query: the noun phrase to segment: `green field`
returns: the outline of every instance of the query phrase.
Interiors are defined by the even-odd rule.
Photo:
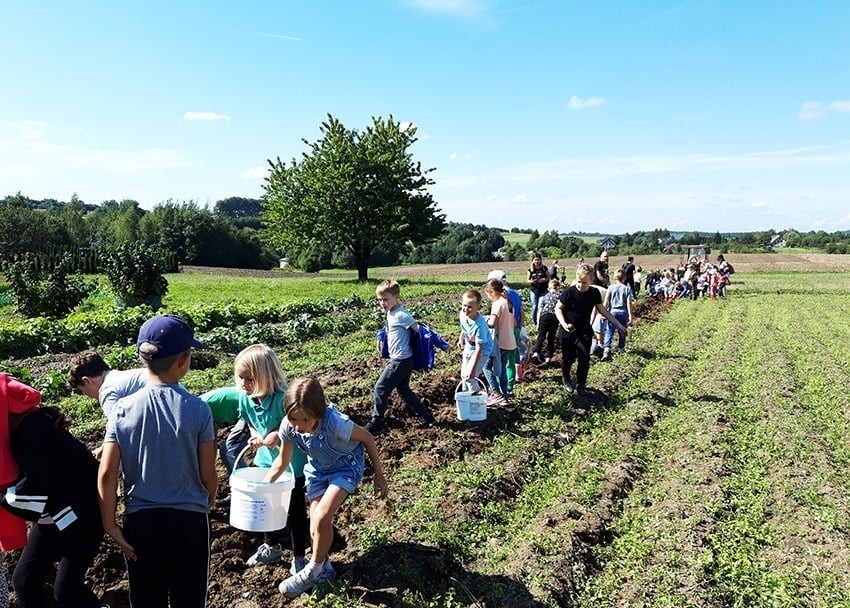
[[[337,524],[347,544],[331,556],[342,575],[340,582],[323,597],[298,600],[294,606],[517,607],[850,607],[850,361],[848,357],[850,285],[847,272],[737,272],[726,300],[677,301],[656,318],[636,323],[626,352],[591,368],[589,384],[598,391],[589,397],[567,396],[560,388],[558,367],[532,369],[510,406],[492,408],[483,424],[457,421],[453,401],[459,354],[440,354],[436,370],[415,375],[411,386],[429,401],[440,423],[437,429],[417,432],[399,403],[391,407],[389,432],[379,439],[392,494],[385,502],[372,500],[370,482],[346,504]],[[276,346],[290,378],[307,373],[318,376],[335,402],[359,423],[368,419],[372,387],[383,365],[374,353],[373,332],[381,318],[368,302],[362,310],[340,311],[358,318],[356,327],[339,326],[333,333]],[[321,297],[373,296],[374,284],[361,285],[343,278],[258,279],[185,275],[171,277],[167,306],[252,301],[270,305]],[[478,271],[404,282],[402,297],[411,310],[448,336],[454,337],[459,290],[481,279]],[[212,556],[218,596],[248,608],[273,605],[267,576],[221,565],[245,557],[222,550]],[[232,381],[232,354],[212,352],[185,381],[196,392]],[[59,403],[97,427],[97,412],[80,397],[62,397]],[[213,527],[214,546],[229,547],[239,542],[224,522]],[[10,363],[48,367],[62,356],[48,354],[37,360]],[[103,345],[113,354],[127,349]]]

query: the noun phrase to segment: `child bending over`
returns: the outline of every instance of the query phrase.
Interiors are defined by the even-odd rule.
[[[319,583],[333,581],[335,574],[328,557],[333,538],[333,519],[344,501],[358,487],[365,469],[365,452],[369,455],[374,471],[375,494],[382,498],[387,496],[388,490],[381,462],[373,436],[327,402],[321,385],[315,378],[305,377],[292,382],[286,392],[284,405],[286,414],[280,427],[281,449],[265,481],[275,481],[289,464],[294,448],[298,447],[307,454],[307,463],[304,469],[307,498],[310,504],[310,531],[312,543],[312,559],[300,570],[280,583],[279,591],[291,600]]]

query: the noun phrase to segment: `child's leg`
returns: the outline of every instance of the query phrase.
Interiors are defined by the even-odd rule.
[[[288,516],[288,522],[287,527],[289,528],[293,558],[300,558],[305,556],[310,531],[307,513],[307,509],[305,489],[305,477],[301,476],[295,478],[295,485],[291,493]]]
[[[501,370],[501,365],[500,352],[497,346],[494,344],[492,353],[487,357],[487,361],[484,367],[484,374],[492,392],[501,394],[500,378]]]
[[[413,356],[403,362],[401,369],[405,372],[400,375],[396,388],[398,392],[408,409],[422,420],[429,421],[434,421],[434,417],[415,392],[410,387],[410,379],[414,363]]]
[[[333,540],[333,521],[338,509],[350,493],[335,485],[329,485],[327,491],[320,497],[311,501],[310,512],[310,531],[312,542],[312,553],[311,562],[321,565],[328,559],[329,553]]]
[[[500,353],[500,359],[502,363],[499,378],[503,396],[507,396],[508,392],[507,364],[509,360],[511,351],[507,350],[499,349]]]

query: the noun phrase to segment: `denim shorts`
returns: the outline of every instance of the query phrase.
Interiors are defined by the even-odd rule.
[[[328,471],[317,471],[308,463],[304,470],[306,482],[306,495],[309,502],[321,497],[332,484],[344,490],[349,494],[354,493],[362,480],[365,464],[353,458],[349,461],[344,463],[341,467]]]

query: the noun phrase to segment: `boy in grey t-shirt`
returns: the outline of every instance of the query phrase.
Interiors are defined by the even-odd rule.
[[[202,347],[185,320],[173,315],[158,315],[143,323],[137,341],[139,357],[148,369],[148,381],[144,388],[118,401],[108,421],[98,479],[98,486],[104,530],[115,540],[127,559],[131,605],[166,608],[170,596],[175,605],[202,608],[206,602],[210,553],[209,514],[217,490],[214,425],[209,406],[178,384],[191,366],[191,349]],[[123,469],[126,491],[123,529],[116,521],[119,462]]]

